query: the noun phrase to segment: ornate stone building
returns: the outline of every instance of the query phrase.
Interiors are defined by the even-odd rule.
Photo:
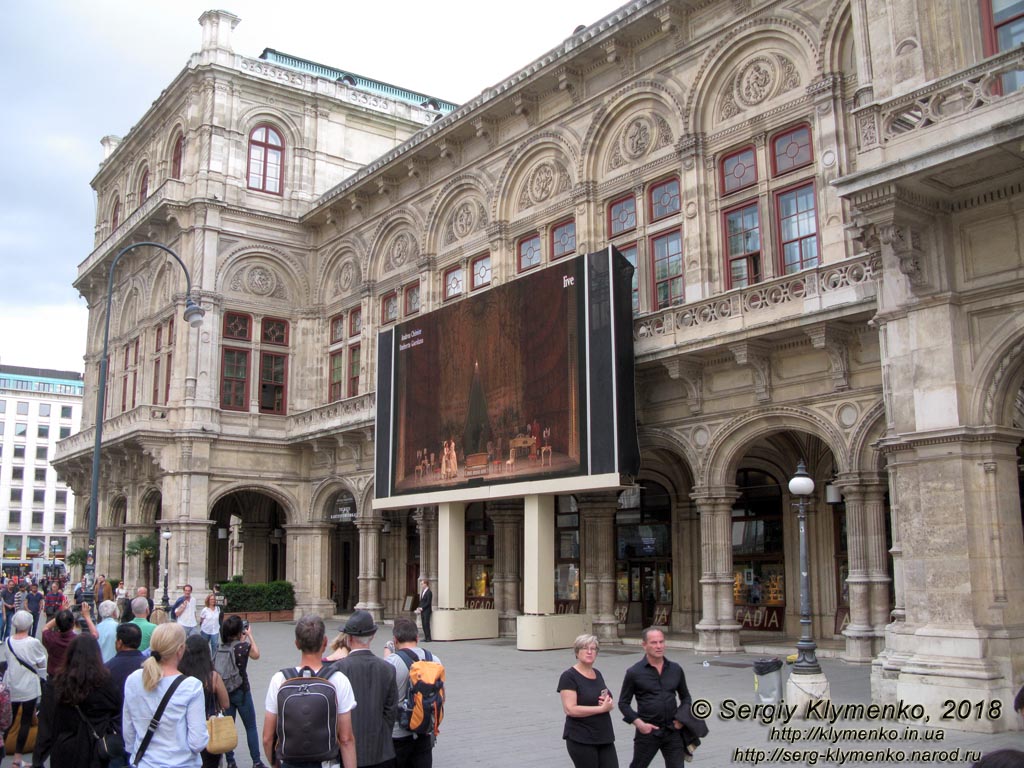
[[[205,585],[240,571],[246,579],[289,578],[303,608],[327,612],[359,605],[389,617],[405,610],[419,573],[440,580],[440,608],[492,613],[496,632],[514,634],[521,614],[579,613],[606,639],[656,621],[714,654],[799,635],[797,531],[786,482],[802,458],[817,483],[810,525],[814,636],[841,643],[844,659],[872,664],[875,698],[925,704],[935,714],[943,697],[1009,700],[1024,676],[1024,551],[1019,484],[1024,367],[1024,106],[1019,5],[1003,0],[730,0],[637,0],[567,38],[560,46],[460,107],[271,51],[254,60],[230,51],[230,14],[204,14],[202,49],[100,167],[95,251],[81,264],[77,285],[91,306],[83,433],[60,444],[57,466],[74,488],[83,529],[108,261],[132,240],[155,240],[173,247],[189,265],[206,320],[198,331],[177,320],[185,299],[178,267],[141,250],[121,263],[116,280],[100,505],[99,570],[117,574],[125,540],[160,525],[172,530],[171,582]],[[610,242],[635,263],[634,344],[642,466],[636,488],[560,496],[550,517],[555,600],[537,605],[525,588],[524,499],[498,499],[457,510],[374,508],[373,480],[376,330],[456,301],[563,257],[598,250]],[[1000,718],[961,724],[991,731],[1018,727],[1007,705]]]

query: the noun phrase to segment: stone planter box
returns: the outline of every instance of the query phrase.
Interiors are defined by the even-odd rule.
[[[236,612],[228,610],[225,615],[237,615],[251,623],[267,622],[294,621],[294,610],[269,611],[251,612]]]

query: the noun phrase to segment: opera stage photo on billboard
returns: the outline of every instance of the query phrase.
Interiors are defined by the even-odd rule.
[[[572,475],[581,472],[581,441],[585,436],[581,411],[583,374],[580,370],[583,260],[571,259],[560,265],[545,269],[395,327],[393,489],[397,493],[454,487],[478,482],[496,483],[542,476]]]

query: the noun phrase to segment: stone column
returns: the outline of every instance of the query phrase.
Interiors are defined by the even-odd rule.
[[[581,565],[588,586],[587,595],[587,611],[593,618],[593,633],[603,642],[618,642],[618,623],[614,613],[616,544],[614,523],[617,506],[617,497],[615,493],[578,494],[577,503],[582,522],[586,523],[586,546],[584,552],[585,558]]]
[[[334,615],[335,607],[330,594],[330,552],[334,526],[329,523],[294,524],[285,526],[287,559],[286,568],[287,577],[296,587],[296,618],[308,612],[328,617]]]
[[[245,522],[241,524],[240,537],[243,548],[243,563],[241,572],[245,574],[246,580],[252,583],[265,583],[268,579],[268,567],[270,556],[270,547],[269,536],[271,529],[270,523],[260,522]]]
[[[166,529],[171,531],[168,583],[169,595],[180,595],[184,584],[191,584],[197,597],[201,600],[209,589],[207,577],[209,529],[213,524],[212,520],[189,520],[176,519],[160,521],[161,530]],[[161,559],[164,553],[164,543],[161,537]],[[162,599],[163,582],[160,587]],[[171,597],[172,604],[176,597]],[[161,567],[161,580],[163,576]]]
[[[355,524],[359,532],[359,592],[360,600],[355,608],[370,611],[376,620],[381,620],[383,606],[380,600],[380,563],[382,519],[374,513],[370,516],[357,518]]]
[[[740,625],[736,622],[733,595],[732,523],[731,511],[737,495],[735,488],[696,488],[691,495],[697,505],[701,523],[702,603],[702,617],[696,626],[698,640],[696,648],[697,652],[714,653],[740,652],[741,648],[739,637]]]
[[[493,583],[494,587],[494,607],[498,611],[500,636],[516,637],[517,631],[516,617],[521,615],[521,559],[523,515],[523,499],[506,499],[487,503],[487,513],[494,525],[494,553],[495,559]]]
[[[843,632],[846,639],[846,648],[843,659],[852,662],[870,662],[873,657],[873,629],[871,621],[871,601],[867,549],[867,513],[865,505],[865,490],[856,478],[846,482],[836,482],[837,487],[842,491],[846,507],[849,562],[848,587],[850,611],[850,622]]]
[[[436,588],[437,576],[438,524],[438,512],[436,506],[419,507],[413,515],[419,535],[420,547],[420,578],[427,578]]]
[[[888,552],[886,547],[885,484],[876,480],[864,486],[865,496],[864,503],[865,507],[867,572],[870,594],[870,622],[873,636],[872,653],[878,653],[884,645],[885,630],[891,619],[890,588],[891,580],[888,567]]]

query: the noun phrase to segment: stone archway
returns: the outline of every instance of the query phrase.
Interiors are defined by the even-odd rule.
[[[214,503],[210,515],[213,525],[209,528],[207,577],[211,584],[229,580],[236,575],[241,575],[247,583],[264,583],[287,578],[286,569],[287,539],[285,535],[287,516],[285,508],[276,498],[258,489],[239,489],[226,494]]]

